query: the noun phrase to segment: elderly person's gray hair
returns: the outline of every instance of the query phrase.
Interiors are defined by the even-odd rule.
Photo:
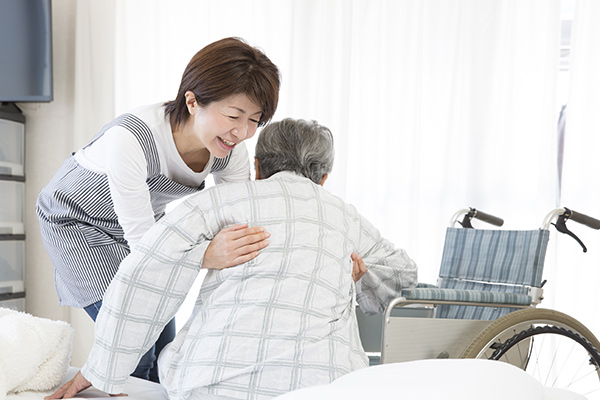
[[[274,174],[283,171],[291,171],[304,176],[317,184],[321,183],[323,177],[331,172],[334,158],[334,152],[333,137],[329,129],[320,125],[315,121],[287,118],[281,121],[268,124],[260,133],[255,150],[255,156],[258,160],[259,166],[259,179],[267,179]]]

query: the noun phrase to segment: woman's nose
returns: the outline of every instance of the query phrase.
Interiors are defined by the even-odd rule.
[[[248,124],[243,123],[238,126],[232,130],[232,133],[237,139],[242,140],[246,139],[248,137],[249,129]]]

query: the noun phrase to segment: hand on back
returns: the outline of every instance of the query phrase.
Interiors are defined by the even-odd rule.
[[[249,228],[247,224],[235,224],[221,230],[213,239],[206,250],[203,261],[202,268],[213,269],[223,269],[239,265],[249,261],[258,256],[260,250],[268,246],[267,238],[271,235],[261,227],[255,227]]]

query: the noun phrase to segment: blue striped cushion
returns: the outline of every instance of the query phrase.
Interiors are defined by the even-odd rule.
[[[492,307],[468,306],[459,306],[441,305],[437,307],[435,316],[438,318],[455,319],[484,320],[495,320],[511,312],[519,310],[518,308]]]
[[[464,290],[433,288],[413,288],[402,290],[402,296],[409,300],[443,300],[468,302],[489,303],[524,305],[531,305],[531,298],[529,295],[514,293],[493,292],[478,290]]]
[[[440,277],[445,278],[449,277],[453,278],[500,283],[519,284],[540,287],[544,260],[550,231],[544,230],[521,231],[448,228],[446,236],[440,271]]]
[[[525,306],[531,305],[531,298],[528,294],[528,286],[540,287],[544,261],[550,231],[544,230],[518,231],[510,230],[490,230],[455,228],[448,228],[447,230],[439,277],[443,278],[440,288],[420,284],[418,288],[406,289],[402,291],[402,296],[410,300],[441,300],[488,303],[511,304]],[[446,318],[493,320],[512,311],[517,308],[441,305],[436,307],[436,318]]]

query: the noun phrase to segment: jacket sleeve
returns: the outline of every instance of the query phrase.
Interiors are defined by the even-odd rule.
[[[417,286],[417,266],[404,250],[395,248],[393,244],[381,236],[379,232],[371,223],[360,215],[360,236],[358,254],[364,259],[367,271],[357,283],[357,301],[362,311],[367,315],[383,313],[390,301],[401,295],[401,289]]]
[[[84,377],[95,387],[108,393],[119,393],[123,391],[123,386],[143,355],[156,341],[165,325],[172,319],[183,302],[200,270],[203,256],[208,240],[212,239],[213,233],[206,223],[201,208],[190,202],[186,201],[151,228],[121,265],[106,293],[96,322],[95,333],[95,340],[87,361],[81,371]]]

